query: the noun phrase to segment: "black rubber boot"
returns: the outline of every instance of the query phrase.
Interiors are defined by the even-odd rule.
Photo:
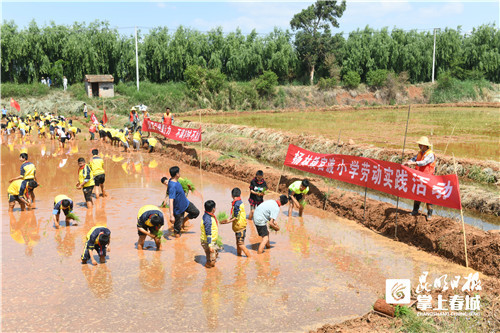
[[[412,216],[417,216],[419,212],[420,202],[416,201],[415,200],[413,207],[413,211],[411,213]]]

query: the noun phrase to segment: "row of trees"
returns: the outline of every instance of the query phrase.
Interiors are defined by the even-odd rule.
[[[263,35],[253,32],[245,36],[239,30],[226,34],[219,27],[206,33],[183,27],[171,32],[165,27],[154,28],[146,34],[139,33],[139,67],[140,79],[158,83],[170,81],[185,81],[184,72],[189,65],[196,65],[222,73],[230,80],[249,81],[268,71],[274,72],[281,83],[296,81],[306,82],[333,77],[340,79],[348,73],[355,71],[365,83],[368,73],[380,69],[408,73],[410,83],[431,81],[433,36],[431,32],[405,31],[398,29],[376,31],[369,27],[352,32],[346,38],[341,34],[333,34],[330,28],[336,26],[335,15],[323,18],[331,23],[310,28],[317,11],[301,17],[297,15],[291,23],[294,33],[276,28],[273,32]],[[1,82],[31,83],[39,81],[42,76],[48,75],[60,83],[64,74],[70,83],[82,81],[85,74],[112,74],[117,81],[135,81],[135,36],[123,36],[107,22],[96,21],[89,24],[77,23],[70,26],[51,24],[40,28],[33,20],[27,28],[19,29],[13,21],[2,23],[1,54]],[[436,65],[438,73],[448,71],[459,77],[471,74],[495,82],[500,82],[500,31],[492,25],[482,25],[466,35],[459,29],[446,29],[437,35]]]

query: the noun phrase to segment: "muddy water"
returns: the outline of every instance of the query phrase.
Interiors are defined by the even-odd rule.
[[[260,240],[252,223],[248,224],[246,244],[253,258],[236,257],[234,234],[229,225],[220,226],[220,231],[226,246],[215,268],[208,270],[204,267],[205,259],[199,240],[200,218],[194,220],[191,230],[174,240],[167,231],[162,251],[137,251],[135,245],[137,241],[136,218],[138,209],[145,204],[161,204],[166,188],[159,182],[169,167],[178,163],[161,156],[142,153],[125,154],[108,146],[99,146],[105,159],[107,198],[95,200],[95,207],[90,211],[83,207],[83,194],[77,189],[77,157],[90,158],[90,143],[81,141],[62,150],[51,142],[22,144],[18,141],[1,145],[2,161],[2,326],[5,331],[302,331],[328,323],[338,322],[368,312],[377,297],[384,295],[386,278],[409,278],[415,286],[419,275],[427,269],[434,278],[443,274],[465,274],[464,268],[400,243],[395,243],[352,222],[310,207],[303,218],[287,216],[284,208],[278,222],[282,230],[271,234],[272,249],[259,257],[256,253],[256,245]],[[36,189],[36,210],[8,214],[6,191],[9,179],[19,173],[18,155],[22,148],[27,149],[31,159],[37,166],[37,174],[41,187]],[[218,211],[230,211],[230,190],[237,186],[242,188],[245,205],[248,197],[248,184],[205,172],[181,164],[181,175],[188,177],[196,184],[199,192],[189,198],[201,211],[203,198],[216,200]],[[81,265],[80,257],[85,235],[93,225],[106,225],[112,231],[109,257],[106,264]],[[55,230],[50,219],[54,196],[63,193],[75,200],[75,213],[82,219],[79,224]],[[145,245],[154,245],[150,240]]]

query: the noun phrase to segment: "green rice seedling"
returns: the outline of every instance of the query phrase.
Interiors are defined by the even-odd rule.
[[[194,192],[196,188],[195,187],[193,183],[189,179],[180,177],[179,180],[178,180],[182,187],[186,195],[188,195],[189,192]]]
[[[217,219],[218,221],[222,221],[228,219],[229,217],[227,213],[225,212],[219,212],[217,215]]]
[[[71,212],[66,215],[67,220],[68,218],[80,222],[80,219],[75,213]]]

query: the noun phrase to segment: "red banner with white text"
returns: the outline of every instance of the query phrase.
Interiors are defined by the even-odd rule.
[[[290,144],[284,165],[297,169],[330,178],[365,187],[404,198],[438,205],[455,209],[461,209],[461,202],[457,174],[440,176],[430,175],[396,163],[349,155],[331,154],[322,154],[309,151]]]
[[[186,142],[201,142],[201,128],[197,129],[185,128],[178,127],[173,125],[152,121],[148,118],[145,118],[142,125],[142,131],[149,132],[154,132],[160,134],[169,139]]]

